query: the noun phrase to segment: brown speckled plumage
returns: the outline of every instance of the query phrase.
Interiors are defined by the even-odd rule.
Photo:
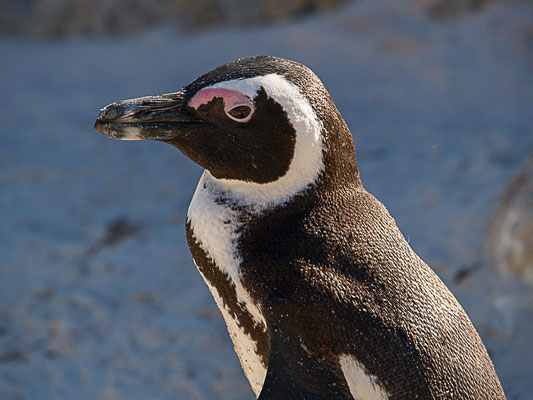
[[[359,175],[351,133],[319,79],[307,68],[297,63],[273,57],[257,57],[234,61],[203,75],[180,92],[183,104],[201,89],[222,81],[274,74],[280,75],[300,89],[320,121],[323,140],[323,167],[317,179],[287,201],[256,211],[252,205],[242,205],[228,193],[217,193],[216,202],[230,209],[238,222],[235,251],[238,256],[239,281],[266,321],[266,326],[254,319],[245,304],[240,302],[232,279],[203,248],[188,220],[187,237],[193,257],[201,273],[220,298],[223,306],[239,327],[254,342],[262,364],[269,369],[259,400],[290,399],[354,399],[339,361],[341,354],[354,357],[369,376],[374,377],[390,400],[428,399],[503,400],[505,396],[484,345],[465,312],[436,274],[413,252],[384,206],[364,189]],[[249,180],[258,183],[273,182],[288,170],[295,145],[294,130],[285,112],[264,90],[257,93],[257,117],[262,123],[237,126],[230,122],[221,125],[215,120],[165,141],[176,146],[201,165],[211,170],[217,178]],[[213,117],[221,106],[215,98],[201,110]],[[182,115],[197,124],[189,109],[182,105]],[[261,167],[249,168],[251,154]]]

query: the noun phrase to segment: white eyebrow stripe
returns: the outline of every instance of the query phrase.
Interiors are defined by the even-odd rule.
[[[213,178],[207,171],[209,179],[214,181],[219,185],[221,190],[231,192],[235,198],[240,200],[246,204],[253,204],[257,207],[264,207],[282,203],[314,183],[323,169],[323,150],[324,146],[322,133],[323,127],[310,103],[295,85],[279,74],[269,74],[263,76],[219,82],[207,88],[221,88],[238,91],[252,99],[256,97],[259,90],[264,88],[268,96],[282,106],[296,132],[296,140],[293,158],[286,174],[275,181],[263,184],[234,180]]]

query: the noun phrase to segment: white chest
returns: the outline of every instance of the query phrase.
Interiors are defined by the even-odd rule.
[[[204,173],[200,180],[190,205],[187,216],[193,233],[201,248],[220,270],[229,277],[235,288],[238,303],[244,306],[251,316],[257,326],[261,326],[266,334],[266,325],[265,320],[258,307],[242,285],[240,269],[241,259],[236,248],[241,224],[236,211],[217,200],[218,193],[213,189]],[[266,369],[257,353],[257,343],[241,327],[241,322],[233,316],[222,296],[214,285],[202,274],[225,320],[231,338],[244,371],[256,395],[260,393],[266,374]]]

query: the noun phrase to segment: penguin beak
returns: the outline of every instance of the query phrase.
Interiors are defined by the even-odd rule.
[[[186,108],[185,93],[181,91],[175,93],[145,97],[115,102],[102,109],[95,122],[94,129],[99,132],[110,137],[123,140],[150,140],[171,141],[206,124]]]

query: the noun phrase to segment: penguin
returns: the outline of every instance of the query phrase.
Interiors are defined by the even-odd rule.
[[[289,399],[298,400],[352,399],[359,400],[464,399],[505,399],[504,392],[482,341],[462,307],[437,275],[412,250],[384,205],[364,189],[358,168],[352,134],[321,81],[310,69],[296,62],[270,56],[259,56],[230,62],[204,74],[178,92],[115,102],[102,109],[95,123],[95,130],[110,137],[125,140],[157,140],[174,146],[204,169],[192,199],[186,218],[186,235],[192,257],[223,316],[246,377],[259,400]]]

